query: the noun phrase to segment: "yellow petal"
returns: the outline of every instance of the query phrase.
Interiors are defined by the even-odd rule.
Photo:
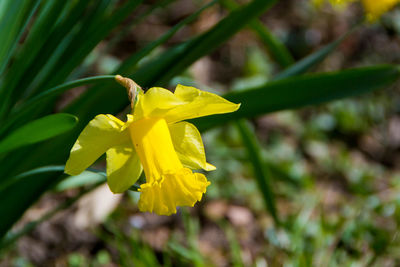
[[[144,117],[163,117],[169,124],[183,120],[215,114],[227,113],[235,111],[239,108],[240,104],[234,104],[215,94],[199,90],[193,87],[178,85],[174,93],[162,88],[156,87],[149,89],[146,93],[139,96],[139,100],[134,112],[135,121],[143,118]]]
[[[196,127],[192,124],[187,122],[180,122],[178,123],[170,124],[169,127],[174,148],[180,160],[184,166],[193,169],[203,169],[208,171],[216,169],[213,165],[207,163],[205,154],[204,147],[200,134]]]
[[[130,136],[134,147],[141,161],[146,177],[146,181],[149,182],[160,179],[164,173],[168,173],[175,172],[183,167],[174,148],[171,138],[168,126],[165,120],[161,118],[146,118],[132,123],[129,128]]]
[[[173,109],[169,110],[164,116],[167,122],[171,123],[194,118],[216,114],[227,113],[235,111],[240,107],[240,104],[236,104],[229,101],[215,94],[200,90],[193,87],[178,85],[176,88],[174,95],[178,98],[187,104],[177,106]]]
[[[113,147],[107,150],[107,182],[109,186],[111,191],[115,193],[121,193],[125,191],[137,181],[142,171],[142,166],[139,158],[135,150],[132,146],[131,142],[125,144]]]
[[[196,202],[201,200],[202,196],[206,191],[207,187],[210,183],[203,174],[197,173],[192,173],[192,171],[186,168],[183,168],[175,173],[165,174],[161,180],[150,183],[142,184],[139,190],[141,193],[140,199],[138,205],[140,211],[147,212],[154,212],[160,215],[170,215],[176,213],[176,206],[188,206],[193,207]]]
[[[174,95],[173,93],[166,89],[158,87],[154,87],[149,89],[146,93],[139,94],[139,99],[137,104],[135,107],[134,113],[135,121],[139,120],[145,117],[149,118],[150,117],[162,117],[167,111],[185,103]]]
[[[73,147],[65,167],[65,173],[72,175],[77,175],[94,163],[102,154],[106,152],[109,148],[129,141],[129,136],[127,131],[123,131],[124,122],[111,115],[104,115],[102,114],[97,116],[84,128]]]

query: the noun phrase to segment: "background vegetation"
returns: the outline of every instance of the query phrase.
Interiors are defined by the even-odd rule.
[[[0,167],[0,266],[330,266],[396,266],[400,264],[398,226],[400,222],[400,116],[399,72],[400,48],[400,11],[395,9],[373,24],[364,22],[362,6],[357,3],[337,10],[327,3],[317,7],[309,0],[198,1],[192,0],[133,1],[102,0],[86,1],[4,0],[0,2]],[[63,175],[63,166],[73,143],[81,130],[97,113],[111,113],[123,117],[129,111],[126,90],[113,81],[113,74],[129,76],[144,88],[162,86],[173,89],[177,82],[218,93],[242,106],[237,113],[192,120],[202,130],[208,158],[219,169],[206,175],[212,183],[204,199],[193,208],[180,210],[176,215],[168,217],[139,212],[137,208],[138,192],[130,191],[123,195],[112,195],[105,184],[104,161],[100,160],[93,169],[75,177]]]

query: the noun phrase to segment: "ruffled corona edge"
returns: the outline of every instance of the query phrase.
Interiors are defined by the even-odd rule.
[[[202,196],[206,191],[207,186],[211,184],[202,173],[193,173],[189,168],[183,168],[174,173],[165,173],[162,178],[155,182],[142,184],[139,190],[141,193],[140,199],[138,205],[140,211],[147,212],[154,212],[159,215],[170,215],[177,212],[176,207],[179,206],[188,206],[193,207],[196,202],[202,200]]]

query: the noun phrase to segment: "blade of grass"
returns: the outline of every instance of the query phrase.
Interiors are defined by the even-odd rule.
[[[252,163],[253,169],[258,187],[262,194],[264,201],[266,207],[269,212],[277,225],[279,225],[279,218],[277,213],[276,204],[275,198],[273,190],[271,186],[271,176],[266,164],[263,162],[261,154],[260,146],[254,134],[250,129],[245,120],[238,120],[235,124],[242,138],[244,144],[247,150],[247,155],[250,162]]]
[[[263,197],[266,208],[272,216],[276,224],[279,224],[278,216],[277,214],[274,194],[271,185],[273,178],[269,169],[269,163],[265,162],[261,159],[261,147],[257,143],[257,137],[250,128],[244,119],[235,122],[236,127],[238,128],[243,142],[246,147],[249,161],[252,165],[255,174],[255,178],[259,189]],[[254,19],[249,24],[250,28],[256,33],[268,50],[270,54],[280,66],[283,69],[293,64],[294,60],[287,48],[258,20]],[[232,10],[240,6],[233,0],[223,0],[222,3],[225,7]],[[237,260],[239,266],[241,262]]]
[[[225,230],[224,231],[229,244],[230,252],[230,256],[232,263],[232,267],[244,267],[245,265],[243,262],[242,258],[241,247],[237,236],[233,227],[226,221],[221,221],[219,224],[221,229]]]
[[[252,30],[258,35],[260,39],[270,52],[272,56],[278,63],[282,68],[288,67],[295,63],[295,62],[291,54],[283,43],[272,34],[260,21],[254,19],[249,25]]]
[[[184,227],[186,239],[188,247],[188,250],[193,257],[191,259],[191,263],[194,267],[198,267],[205,266],[205,260],[199,252],[198,244],[197,242],[197,238],[199,234],[199,224],[198,220],[191,217],[186,207],[182,207],[181,209],[180,207],[180,212],[182,219]]]

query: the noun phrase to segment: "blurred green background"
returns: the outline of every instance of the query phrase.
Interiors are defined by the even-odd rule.
[[[362,22],[363,11],[359,2],[338,9],[326,3],[318,7],[308,0],[254,1],[202,1],[198,0],[140,1],[73,1],[56,5],[51,1],[18,1],[14,11],[12,1],[0,2],[0,40],[11,40],[8,51],[0,53],[2,71],[0,76],[1,118],[0,137],[4,140],[22,125],[52,113],[63,112],[72,114],[80,120],[77,128],[53,139],[39,138],[27,147],[14,150],[0,142],[0,190],[1,234],[8,232],[1,243],[0,266],[341,266],[400,266],[400,83],[395,81],[399,75],[400,47],[400,9],[394,9],[374,23]],[[139,192],[130,191],[122,195],[113,195],[103,183],[105,164],[101,160],[88,172],[72,181],[62,174],[62,165],[80,129],[97,113],[111,113],[122,116],[129,111],[125,91],[105,78],[91,87],[84,82],[33,101],[43,92],[58,85],[86,77],[103,75],[119,73],[130,77],[143,87],[162,86],[172,89],[179,83],[224,95],[235,102],[243,102],[238,117],[222,116],[193,121],[201,129],[209,162],[216,166],[218,170],[206,174],[211,183],[202,201],[193,208],[181,208],[177,214],[169,217],[139,212],[137,206]],[[13,36],[3,33],[11,27],[4,10],[22,13],[20,24],[27,28]],[[291,77],[307,71],[320,74]],[[260,89],[256,95],[246,94],[251,88]],[[242,7],[230,13],[239,2]],[[36,169],[45,166],[51,169]]]

